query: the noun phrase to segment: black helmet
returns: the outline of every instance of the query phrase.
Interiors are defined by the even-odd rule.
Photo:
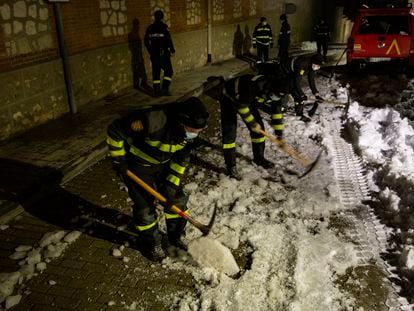
[[[285,14],[281,14],[280,16],[280,20],[287,20],[287,15]]]
[[[176,108],[176,112],[177,121],[185,125],[186,126],[191,127],[197,129],[201,129],[206,127],[209,114],[201,100],[196,97],[190,97],[190,98],[181,103],[177,104]]]
[[[318,65],[322,65],[323,61],[323,56],[321,54],[317,53],[315,54],[311,57],[311,63],[314,64]]]
[[[267,20],[266,17],[261,17],[260,20],[260,22],[266,21]]]
[[[154,16],[155,20],[162,20],[164,17],[164,13],[160,10],[158,10],[154,12]]]

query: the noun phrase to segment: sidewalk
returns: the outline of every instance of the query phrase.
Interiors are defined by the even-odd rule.
[[[21,201],[32,200],[34,196],[39,196],[44,190],[48,190],[47,182],[56,178],[61,178],[63,184],[84,170],[89,166],[105,156],[107,150],[105,142],[106,136],[106,129],[112,120],[129,111],[144,106],[168,103],[201,91],[200,86],[209,87],[205,83],[208,76],[222,76],[227,79],[249,68],[249,63],[238,59],[233,59],[225,62],[199,68],[174,76],[172,87],[173,96],[155,98],[135,89],[129,89],[125,90],[117,96],[109,97],[79,107],[79,113],[72,115],[68,114],[56,120],[49,122],[7,142],[0,145],[0,158],[2,169],[0,177],[0,224],[5,223],[17,215],[23,210]],[[27,176],[30,170],[25,170],[21,168],[22,163],[28,164],[34,167],[48,167],[54,172],[53,177],[42,170],[40,176],[36,172]],[[18,198],[19,203],[7,193],[2,193],[1,189],[12,189]],[[62,176],[55,176],[57,171],[61,172]]]

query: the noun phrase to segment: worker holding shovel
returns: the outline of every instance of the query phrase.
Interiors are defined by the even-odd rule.
[[[166,197],[164,215],[166,219],[168,240],[171,245],[185,250],[186,246],[181,239],[186,222],[188,210],[186,206],[187,198],[182,189],[181,180],[188,164],[191,143],[206,126],[209,114],[201,101],[194,96],[181,103],[173,103],[164,106],[136,112],[115,121],[108,127],[108,136],[107,141],[112,159],[114,168],[125,183],[133,203],[133,214],[134,224],[138,233],[144,255],[152,261],[160,261],[165,258],[165,253],[162,247],[161,236],[158,226],[158,218],[152,192],[156,192],[149,187],[155,186]],[[140,181],[151,190],[145,189],[129,177],[134,175],[138,176]],[[173,213],[171,207],[175,208],[179,213]],[[175,206],[179,206],[181,210]]]
[[[264,64],[261,70],[264,74],[255,75],[249,74],[233,78],[226,82],[220,99],[221,115],[222,141],[224,157],[228,175],[237,179],[241,179],[236,169],[236,144],[237,114],[239,114],[246,125],[249,128],[252,144],[254,163],[264,168],[271,168],[275,165],[264,158],[265,142],[265,136],[259,131],[265,128],[258,109],[266,102],[271,108],[272,125],[278,138],[281,138],[283,133],[283,117],[282,112],[283,106],[283,102],[287,100],[287,93],[288,85],[276,75],[276,71],[272,71],[273,67],[267,68],[272,65]]]

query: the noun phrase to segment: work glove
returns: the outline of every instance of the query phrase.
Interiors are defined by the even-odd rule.
[[[256,44],[253,44],[253,48],[256,48]]]
[[[253,132],[257,133],[261,133],[258,131],[262,130],[262,129],[259,123],[256,122],[252,122],[247,125],[249,125],[249,129]]]
[[[326,100],[324,98],[319,95],[315,95],[316,100],[319,102],[323,102]]]
[[[113,158],[112,159],[112,165],[113,169],[117,172],[117,174],[122,176],[126,175],[127,169],[128,171],[128,166],[127,161],[125,157],[115,157]]]

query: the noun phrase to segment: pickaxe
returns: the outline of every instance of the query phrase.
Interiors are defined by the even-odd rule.
[[[314,161],[311,161],[302,156],[297,150],[290,145],[281,140],[278,139],[265,131],[259,128],[258,132],[268,138],[274,143],[283,151],[289,155],[296,160],[306,168],[305,172],[300,176],[298,177],[300,178],[304,177],[306,175],[310,172],[311,172],[319,160],[322,152],[322,150],[320,151],[318,155]]]
[[[181,217],[185,219],[190,223],[197,228],[202,232],[204,236],[208,235],[211,229],[215,219],[216,213],[216,205],[214,208],[213,214],[208,225],[203,224],[190,216],[183,211],[175,205],[167,201],[167,199],[158,192],[129,170],[127,170],[127,176],[129,177],[144,189],[158,200],[169,208],[173,212],[177,214]]]

